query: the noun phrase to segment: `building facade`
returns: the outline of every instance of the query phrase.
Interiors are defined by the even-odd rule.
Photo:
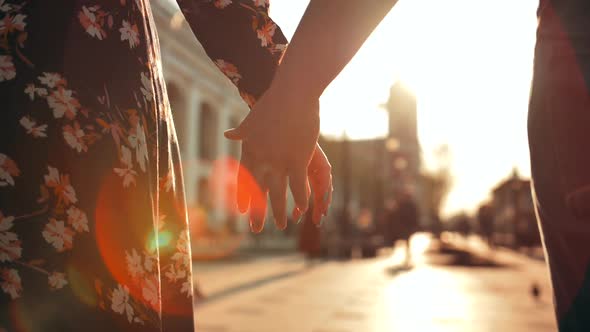
[[[492,205],[493,209],[493,229],[492,239],[494,243],[510,246],[533,246],[540,245],[540,237],[535,214],[530,184],[529,180],[521,178],[515,170],[511,177],[501,182],[493,191]]]
[[[175,2],[168,0],[152,0],[152,7],[160,42],[164,75],[180,148],[183,165],[186,197],[191,222],[211,230],[219,230],[231,224],[242,230],[246,229],[244,223],[236,223],[240,217],[227,204],[229,198],[233,198],[232,187],[235,183],[235,170],[230,161],[239,160],[240,148],[239,143],[230,141],[222,136],[223,131],[239,124],[248,112],[248,107],[241,99],[236,89],[209,59],[193,34]]]
[[[338,140],[321,139],[320,143],[332,165],[335,187],[332,204],[329,214],[331,218],[324,228],[326,233],[325,238],[334,243],[347,242],[341,238],[352,238],[349,242],[364,245],[375,240],[376,237],[385,235],[387,209],[405,193],[410,191],[421,211],[423,206],[421,196],[421,151],[418,139],[417,124],[417,105],[415,95],[399,83],[392,86],[389,99],[384,106],[389,114],[389,129],[387,137],[364,140],[350,140],[346,138]],[[426,214],[420,212],[421,218]]]

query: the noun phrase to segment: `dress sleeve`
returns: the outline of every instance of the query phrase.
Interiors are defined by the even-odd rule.
[[[193,32],[209,57],[215,64],[233,83],[238,89],[242,97],[250,107],[269,87],[287,44],[287,40],[279,28],[269,16],[269,0],[177,0],[180,7]]]

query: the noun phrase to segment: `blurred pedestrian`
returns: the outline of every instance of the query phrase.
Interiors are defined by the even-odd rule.
[[[382,225],[385,245],[394,248],[396,243],[400,238],[399,224],[398,211],[398,207],[396,201],[392,199],[387,201]]]
[[[400,238],[404,241],[405,247],[405,265],[409,266],[412,260],[411,249],[411,238],[414,233],[418,231],[419,221],[419,214],[418,207],[412,193],[408,190],[405,190],[400,196],[396,216],[400,233]]]

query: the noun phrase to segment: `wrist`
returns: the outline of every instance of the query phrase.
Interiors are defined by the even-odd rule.
[[[312,73],[297,71],[285,66],[279,66],[274,79],[269,89],[270,90],[278,91],[282,95],[287,96],[291,98],[304,99],[308,100],[313,99],[318,100],[322,94],[324,89],[320,83],[314,79]]]

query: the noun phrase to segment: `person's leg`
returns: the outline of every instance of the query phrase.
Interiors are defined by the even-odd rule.
[[[404,240],[405,244],[405,265],[408,266],[411,264],[412,257],[411,256],[411,246],[410,237],[408,237]]]
[[[534,196],[537,215],[552,281],[559,331],[590,331],[590,212],[590,201],[583,194],[590,186],[590,150],[587,144],[590,140],[590,98],[588,92],[587,79],[588,75],[581,63],[590,63],[590,52],[586,54],[574,48],[566,36],[557,36],[550,40],[538,40],[535,60],[535,73],[529,111],[529,139]]]

